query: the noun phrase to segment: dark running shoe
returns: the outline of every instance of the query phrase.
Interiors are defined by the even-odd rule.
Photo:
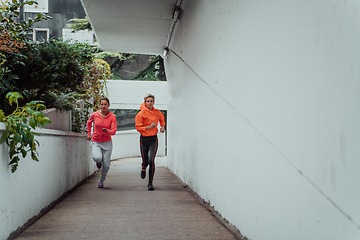
[[[145,179],[146,175],[146,171],[141,171],[141,178],[144,179]]]
[[[152,191],[153,189],[154,191],[154,188],[152,184],[148,184],[148,190]]]
[[[101,163],[96,163],[97,168],[100,169],[102,167],[102,163],[100,162]]]
[[[98,182],[98,188],[104,188],[104,186],[103,182]]]

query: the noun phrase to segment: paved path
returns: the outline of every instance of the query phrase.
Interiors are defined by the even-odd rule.
[[[97,189],[98,172],[57,205],[50,211],[18,236],[16,240],[34,239],[38,240],[49,239],[74,239],[79,240],[84,239],[88,240],[95,239],[122,239],[126,240],[133,239],[149,239],[153,240],[168,239],[192,239],[196,240],[207,239],[238,239],[209,211],[187,190],[183,187],[179,180],[165,168],[166,158],[156,158],[157,164],[154,181],[155,191],[147,191],[147,180],[140,179],[140,158],[114,160],[106,180],[104,189]]]

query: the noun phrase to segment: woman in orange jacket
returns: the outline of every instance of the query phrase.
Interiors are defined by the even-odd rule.
[[[146,174],[146,169],[149,165],[149,173],[148,190],[154,190],[153,183],[154,174],[155,170],[155,156],[157,151],[158,145],[158,140],[157,136],[158,130],[157,126],[160,121],[160,131],[162,134],[165,130],[164,129],[165,123],[163,114],[157,109],[153,106],[155,101],[155,96],[150,94],[149,94],[144,97],[144,102],[140,107],[140,112],[136,115],[135,120],[135,126],[138,132],[141,134],[140,139],[140,146],[142,161],[141,178],[145,180]]]
[[[108,110],[110,103],[107,98],[102,97],[100,100],[100,110],[93,113],[90,117],[87,122],[87,129],[88,135],[87,140],[92,141],[91,144],[93,159],[96,163],[96,165],[99,169],[102,167],[100,178],[98,184],[98,188],[103,188],[104,186],[103,182],[104,182],[108,171],[110,167],[112,148],[113,148],[111,136],[115,134],[117,130],[117,124],[116,117],[113,113]],[[91,131],[92,123],[94,123],[94,128],[92,136]]]

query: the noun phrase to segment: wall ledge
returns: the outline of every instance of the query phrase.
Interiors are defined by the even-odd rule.
[[[85,133],[78,133],[65,131],[50,129],[41,128],[37,128],[36,127],[35,132],[41,135],[59,136],[64,136],[81,137],[85,137],[88,135]],[[4,131],[6,128],[4,123],[0,123],[0,131]]]

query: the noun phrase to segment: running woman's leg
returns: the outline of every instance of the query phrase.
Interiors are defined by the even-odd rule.
[[[104,182],[106,178],[107,172],[109,171],[111,163],[111,157],[113,145],[112,144],[112,140],[109,140],[111,141],[101,143],[102,149],[103,160],[103,164],[101,172],[100,180],[98,181],[103,182]]]
[[[146,169],[148,165],[148,160],[149,144],[147,140],[146,142],[146,138],[142,137],[140,137],[140,148],[142,159],[142,171],[146,171]]]
[[[157,136],[154,137],[156,137],[152,142],[149,148],[149,157],[150,155],[149,164],[149,184],[152,184],[154,176],[155,170],[155,159],[158,147],[158,140]]]
[[[103,159],[101,147],[99,143],[95,142],[91,142],[91,146],[93,159],[96,163],[101,163],[101,162]]]

